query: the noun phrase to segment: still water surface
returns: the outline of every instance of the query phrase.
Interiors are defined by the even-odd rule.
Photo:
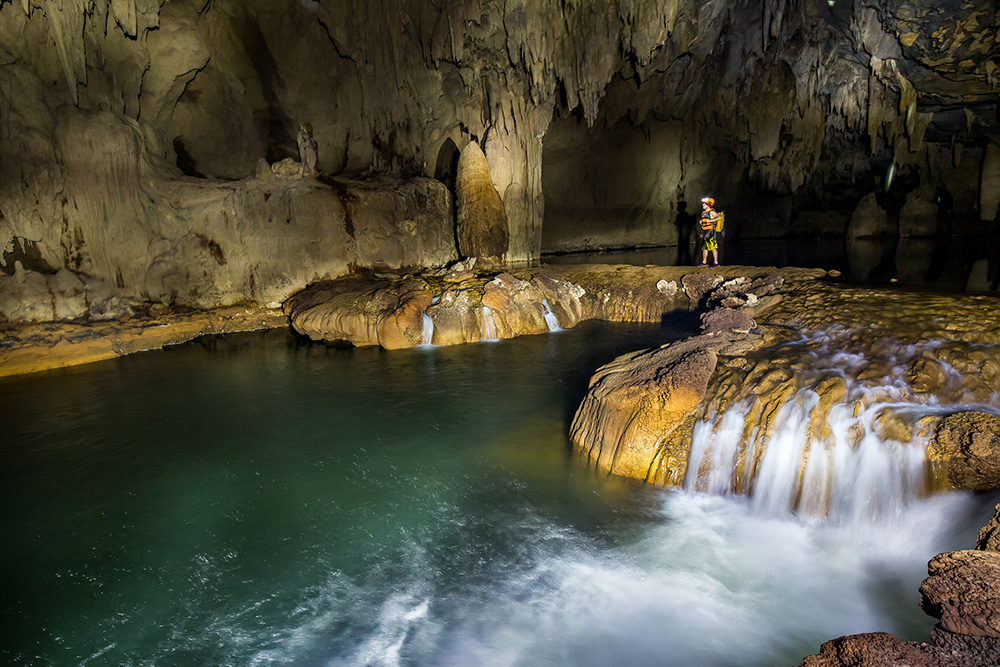
[[[889,530],[755,514],[745,500],[653,488],[592,473],[571,454],[565,433],[593,370],[620,354],[687,335],[683,325],[629,325],[589,322],[571,330],[495,343],[398,351],[329,348],[300,343],[282,331],[229,336],[68,370],[0,380],[5,422],[0,458],[0,513],[3,523],[0,663],[22,665],[297,665],[524,665],[793,665],[831,637],[876,629],[923,641],[933,622],[919,611],[917,589],[931,555],[974,545],[976,530],[990,518],[995,497],[955,494],[916,504]]]

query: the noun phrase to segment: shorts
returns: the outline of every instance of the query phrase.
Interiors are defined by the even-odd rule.
[[[718,245],[717,238],[713,235],[702,239],[702,249],[709,251],[718,249]]]

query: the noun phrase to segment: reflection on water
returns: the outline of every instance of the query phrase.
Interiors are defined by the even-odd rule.
[[[7,417],[0,459],[0,509],[5,535],[0,557],[0,622],[6,628],[0,663],[23,665],[552,665],[792,665],[832,636],[875,629],[923,641],[932,622],[918,610],[916,592],[929,558],[940,551],[973,545],[977,530],[992,514],[991,498],[958,493],[912,504],[897,523],[874,531],[757,514],[745,499],[657,489],[595,474],[570,454],[566,427],[594,369],[619,354],[687,335],[685,330],[648,325],[586,323],[572,330],[488,344],[392,351],[302,345],[283,332],[236,335],[61,371],[0,380],[0,399]]]
[[[722,264],[761,266],[821,268],[841,271],[845,282],[869,285],[882,285],[892,282],[904,286],[963,292],[997,292],[1000,288],[1000,237],[950,237],[935,237],[848,239],[832,237],[773,239],[723,239],[720,246]],[[598,263],[671,266],[693,264],[694,260],[682,261],[684,253],[677,246],[636,250],[546,255],[541,259],[545,264]]]

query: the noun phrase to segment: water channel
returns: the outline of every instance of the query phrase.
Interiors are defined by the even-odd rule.
[[[0,663],[23,665],[199,665],[654,666],[794,665],[831,637],[879,629],[924,642],[934,621],[920,612],[918,587],[930,557],[942,551],[971,547],[998,497],[959,493],[913,502],[889,525],[757,512],[745,498],[657,488],[595,474],[572,455],[566,430],[594,369],[618,355],[688,335],[696,322],[678,319],[658,326],[587,322],[571,330],[507,341],[395,351],[340,348],[304,343],[283,330],[220,337],[77,368],[0,380],[5,429],[0,450],[0,508],[3,524]]]

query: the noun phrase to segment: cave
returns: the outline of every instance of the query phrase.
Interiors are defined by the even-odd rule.
[[[713,489],[712,483],[640,461],[633,476],[607,466],[600,484],[578,471],[553,482],[551,469],[601,468],[603,457],[586,424],[568,424],[578,404],[611,415],[586,386],[589,375],[644,345],[704,345],[650,375],[649,387],[695,359],[710,359],[714,375],[689,393],[701,402],[680,421],[693,466],[711,467],[726,416],[710,407],[712,399],[749,419],[758,413],[732,401],[739,373],[788,399],[804,365],[857,354],[880,360],[930,406],[975,403],[986,417],[969,418],[977,445],[992,430],[995,332],[990,314],[1000,285],[1000,7],[996,0],[631,0],[482,2],[467,0],[0,0],[0,394],[46,426],[11,428],[26,449],[7,452],[12,489],[5,513],[30,496],[28,468],[46,485],[77,484],[72,447],[57,448],[61,472],[44,477],[44,439],[71,442],[76,416],[90,427],[80,449],[97,460],[131,450],[100,449],[102,420],[115,420],[114,404],[139,424],[160,408],[146,397],[159,378],[182,393],[185,376],[197,387],[289,382],[242,365],[275,354],[309,386],[347,406],[354,398],[299,368],[308,362],[352,378],[381,377],[362,404],[420,391],[420,368],[454,409],[418,403],[441,418],[416,422],[423,431],[462,424],[479,389],[463,379],[481,368],[508,375],[500,404],[575,453],[574,463],[536,454],[549,486],[532,487],[531,455],[514,445],[522,432],[473,423],[479,457],[509,458],[533,494],[559,499],[532,506],[546,528],[518,533],[533,566],[523,570],[488,512],[469,520],[469,535],[481,537],[492,559],[458,549],[466,577],[458,587],[415,575],[356,622],[335,600],[363,601],[366,576],[341,563],[334,567],[292,556],[313,578],[351,571],[350,585],[303,583],[313,594],[279,604],[277,615],[302,616],[309,649],[295,653],[294,629],[271,644],[202,632],[208,602],[171,630],[194,637],[195,650],[160,635],[153,648],[110,632],[78,633],[71,651],[47,634],[41,594],[2,601],[3,610],[32,640],[4,654],[17,662],[187,660],[311,664],[428,664],[462,655],[517,664],[607,664],[621,658],[587,642],[586,622],[619,651],[631,617],[644,632],[624,660],[640,664],[699,664],[695,648],[665,659],[644,614],[683,626],[627,578],[651,573],[659,592],[684,573],[618,567],[630,549],[602,552],[598,545],[644,531],[663,537],[671,518],[636,518],[662,497],[626,476],[667,486]],[[889,629],[852,621],[799,629],[773,652],[753,645],[753,661],[800,660],[834,635],[896,630],[910,652],[929,628],[905,614]],[[212,447],[210,422],[192,405],[169,397],[176,419],[192,418],[202,431],[195,439],[219,468],[191,466],[230,496],[202,498],[209,505],[240,496],[261,470],[225,462],[238,441]],[[743,533],[718,515],[729,511],[778,540],[782,531],[741,506],[670,496],[694,523],[668,538],[701,543],[705,526]],[[705,196],[725,215],[720,266],[701,267],[700,217]],[[360,484],[355,495],[323,496],[322,478],[281,466],[271,499],[281,505],[281,485],[301,473],[331,505],[364,498],[396,517],[391,500]],[[306,460],[387,475],[422,461],[404,455],[377,472],[345,449],[336,459],[310,458],[317,426],[293,448]],[[199,541],[182,576],[225,577],[229,554]],[[588,567],[610,583],[586,581],[587,592],[607,595],[619,620],[609,623],[572,593]],[[472,488],[442,504],[443,522],[460,525],[463,499],[478,510],[490,504],[485,490]],[[980,525],[990,489],[977,499],[940,501],[970,526]],[[593,516],[548,520],[584,496],[565,491],[575,484],[600,498]],[[575,635],[548,647],[531,632],[578,615]],[[237,432],[243,407],[268,400],[266,392],[225,399],[224,421]],[[680,586],[706,616],[724,599],[735,614],[739,600]],[[906,423],[908,438],[934,443],[942,415]],[[425,556],[433,568],[465,535],[444,530]],[[871,380],[878,373],[831,365],[813,388],[832,393],[829,375]],[[879,321],[898,335],[895,357],[865,336]],[[774,333],[800,328],[805,348],[824,350],[805,361]],[[406,549],[405,559],[382,566],[421,569],[420,548],[370,542],[374,549]],[[517,485],[490,468],[484,488],[509,501]],[[552,370],[551,401],[516,378]],[[76,577],[113,550],[86,534],[94,559],[64,573]],[[314,397],[290,388],[292,423],[312,423],[298,407]],[[490,613],[455,622],[477,595],[490,599]],[[656,460],[687,461],[660,432]],[[835,535],[797,533],[792,541],[802,552]],[[937,629],[935,650],[956,650],[958,631]],[[536,616],[515,605],[520,598],[564,608]],[[343,415],[376,427],[384,420],[361,405]],[[661,543],[636,538],[637,559],[656,559]],[[700,664],[733,664],[739,652],[729,646]],[[863,316],[841,305],[850,293],[873,304]],[[156,451],[149,454],[171,472],[191,463]],[[994,628],[979,658],[1000,655],[1000,628]],[[442,351],[496,340],[522,347]],[[841,339],[823,328],[849,322],[858,334]],[[75,592],[73,612],[86,617],[86,585]],[[141,458],[118,473],[138,479],[147,473]],[[812,570],[805,557],[787,563],[824,579],[829,568]],[[503,577],[500,588],[473,587],[470,580]],[[199,365],[222,358],[217,376],[202,375]],[[454,607],[437,609],[433,589],[438,586]],[[128,591],[132,623],[145,603]],[[432,479],[451,491],[452,467]],[[944,550],[951,525],[934,519]],[[346,626],[355,642],[330,648]],[[131,559],[128,568],[156,568],[156,560]],[[771,371],[746,371],[769,353]],[[705,641],[722,630],[701,618]],[[877,604],[891,607],[889,576]],[[297,515],[286,506],[274,515],[294,524]],[[169,428],[150,440],[168,450]],[[929,310],[911,319],[917,294]],[[759,336],[757,348],[726,336]],[[629,518],[627,531],[612,527],[617,513]],[[882,415],[853,432],[884,427]],[[547,347],[520,338],[555,336]],[[525,510],[514,502],[499,505],[509,515]],[[830,427],[798,432],[803,442]],[[710,585],[734,581],[712,571]],[[98,532],[114,528],[90,514]],[[366,518],[357,530],[381,530]],[[213,399],[199,388],[198,407]],[[64,383],[67,412],[57,405]]]

